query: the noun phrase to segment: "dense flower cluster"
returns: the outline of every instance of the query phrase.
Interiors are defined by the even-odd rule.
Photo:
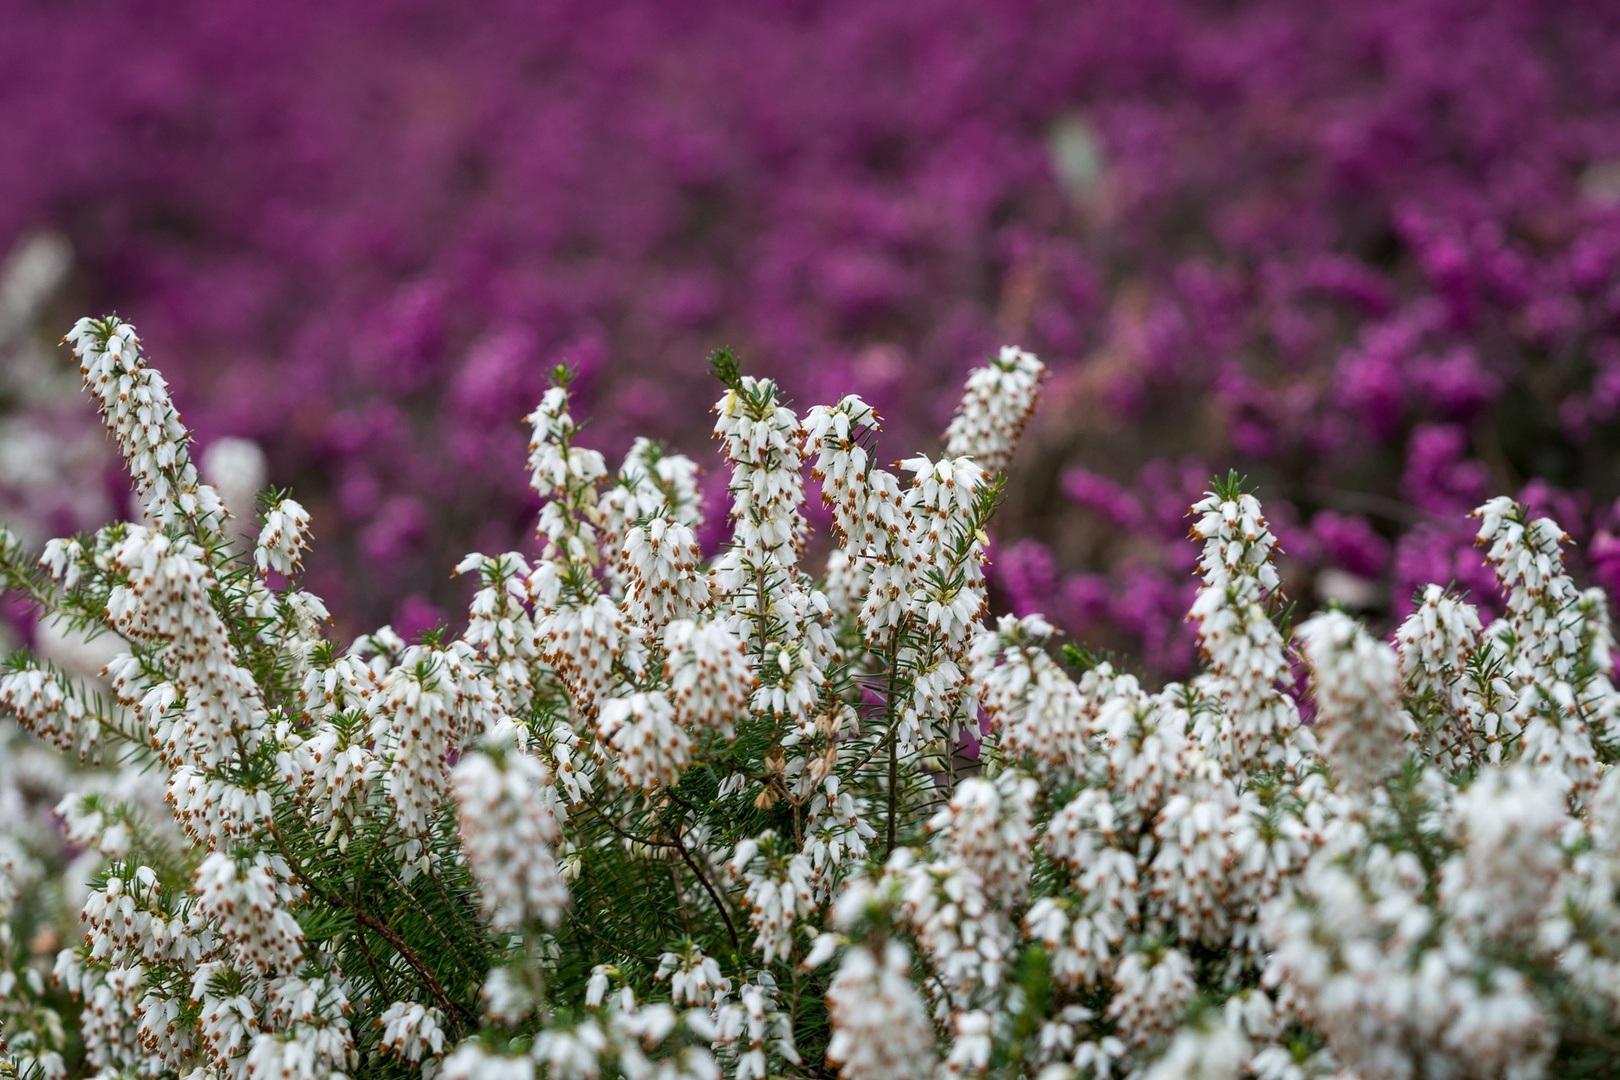
[[[1053,627],[1036,614],[985,622],[986,532],[999,486],[979,460],[1006,465],[1045,371],[1032,355],[1010,348],[972,375],[940,456],[904,460],[909,482],[873,463],[877,411],[854,395],[798,417],[773,381],[747,376],[721,351],[715,431],[731,464],[731,544],[706,566],[688,539],[701,524],[690,461],[638,442],[617,473],[576,440],[565,371],[530,417],[540,554],[467,555],[457,569],[480,577],[465,633],[405,640],[388,626],[340,648],[298,572],[313,517],[284,495],[261,499],[259,529],[241,529],[191,464],[187,435],[129,324],[83,319],[68,337],[140,489],[144,520],[49,544],[36,563],[8,536],[0,550],[5,584],[78,632],[110,635],[122,648],[92,680],[19,652],[0,677],[7,716],[60,751],[115,762],[57,805],[67,842],[84,853],[78,940],[49,940],[48,848],[26,819],[0,827],[0,1076],[52,1080],[73,1072],[198,1080],[325,1080],[331,1076],[711,1080],[837,1074],[849,1080],[989,1077],[1303,1080],[1603,1076],[1620,1035],[1620,720],[1605,596],[1569,578],[1560,527],[1503,498],[1479,506],[1475,534],[1503,597],[1499,619],[1434,586],[1388,644],[1339,609],[1288,626],[1272,522],[1237,480],[1218,482],[1191,509],[1200,581],[1190,614],[1206,663],[1190,680],[1150,690],[1134,675],[1072,647],[1052,655]],[[832,512],[831,550],[813,545],[806,472]]]
[[[143,313],[210,451],[226,435],[262,440],[277,483],[293,485],[324,531],[309,578],[353,633],[390,618],[410,636],[461,602],[441,571],[468,549],[508,551],[528,529],[531,504],[502,479],[550,363],[568,359],[598,417],[591,444],[616,458],[640,432],[688,441],[698,355],[730,340],[802,398],[831,401],[851,389],[902,425],[890,441],[907,450],[948,412],[964,361],[1015,335],[1057,371],[1058,398],[1014,478],[1004,532],[998,577],[1009,603],[1185,678],[1196,652],[1180,621],[1192,597],[1180,518],[1215,466],[1235,465],[1264,484],[1293,593],[1403,618],[1415,588],[1434,580],[1489,596],[1462,514],[1499,490],[1554,516],[1582,543],[1597,583],[1620,585],[1619,488],[1607,464],[1620,411],[1620,16],[1607,0],[1336,0],[1332,2],[831,0],[808,5],[490,0],[456,16],[428,0],[263,5],[246,1],[16,3],[0,17],[0,249],[16,255],[0,301],[0,502],[37,537],[99,524],[122,510],[122,488],[98,482],[97,441],[39,407],[62,381],[27,338],[70,264],[72,294]],[[59,59],[115,41],[126,75],[101,79]],[[698,538],[713,553],[724,531],[713,512]]]

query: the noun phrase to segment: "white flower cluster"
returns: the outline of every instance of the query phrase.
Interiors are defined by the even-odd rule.
[[[413,1064],[421,1063],[425,1057],[436,1060],[444,1056],[445,1037],[440,1017],[435,1010],[414,1002],[400,1002],[391,1004],[375,1022],[383,1029],[382,1045],[403,1062]]]
[[[303,898],[300,890],[285,881],[290,875],[283,861],[260,854],[245,866],[218,850],[204,859],[194,875],[193,890],[197,897],[197,911],[211,920],[220,938],[231,947],[234,960],[244,968],[266,975],[295,972],[304,958],[304,934],[287,909]]]
[[[1265,604],[1278,594],[1279,580],[1272,561],[1277,543],[1254,496],[1245,493],[1230,499],[1212,493],[1191,509],[1197,520],[1190,531],[1204,544],[1199,566],[1204,581],[1189,616],[1197,624],[1199,643],[1211,669],[1205,683],[1221,705],[1218,735],[1212,743],[1224,765],[1246,769],[1262,762],[1270,765],[1293,750],[1299,719],[1296,703],[1280,690],[1290,668],[1283,637],[1265,611]]]
[[[1405,758],[1405,742],[1413,732],[1411,720],[1401,709],[1397,691],[1397,657],[1393,647],[1375,640],[1355,621],[1341,612],[1331,611],[1313,617],[1299,628],[1298,637],[1303,657],[1311,669],[1316,709],[1315,726],[1322,753],[1340,782],[1356,792],[1368,792]]]
[[[1485,548],[1507,600],[1507,613],[1501,624],[1486,630],[1500,656],[1515,701],[1502,720],[1522,745],[1524,755],[1558,772],[1579,789],[1591,790],[1598,782],[1598,766],[1593,739],[1612,743],[1616,736],[1616,696],[1610,679],[1612,642],[1605,597],[1600,589],[1579,591],[1564,570],[1560,544],[1568,537],[1549,519],[1527,520],[1511,500],[1497,497],[1474,512],[1481,521],[1477,542]]]
[[[555,927],[569,896],[556,864],[553,850],[562,837],[559,818],[565,817],[544,762],[522,750],[516,726],[508,724],[493,734],[486,748],[470,751],[454,768],[453,782],[465,855],[469,866],[478,880],[486,915],[496,929],[515,930],[537,921]]]
[[[1012,346],[1005,346],[989,364],[975,370],[969,378],[961,405],[946,431],[946,454],[955,457],[971,457],[984,469],[993,473],[1006,469],[1026,425],[1036,406],[1040,381],[1045,377],[1046,369],[1034,355]]]
[[[167,528],[184,520],[208,531],[218,531],[224,523],[224,505],[215,489],[201,483],[186,447],[189,435],[169,397],[166,380],[146,363],[134,327],[125,321],[80,319],[64,339],[73,345],[85,386],[92,394],[128,466],[148,518]]]
[[[816,900],[810,861],[803,853],[796,853],[783,857],[778,854],[780,846],[774,833],[766,832],[759,837],[746,839],[739,844],[728,867],[745,888],[744,902],[748,909],[750,925],[757,933],[754,945],[765,963],[791,957],[794,921],[814,914]]]
[[[906,947],[897,941],[887,941],[876,956],[866,945],[850,949],[827,992],[827,1006],[835,1030],[826,1053],[847,1080],[888,1080],[892,1078],[931,1075],[936,1065],[938,1037],[924,1002],[915,984],[915,974]]]
[[[1228,480],[1193,507],[1202,581],[1191,615],[1209,670],[1159,689],[1078,650],[1053,654],[1054,629],[1038,616],[984,623],[989,514],[1044,369],[1013,348],[973,376],[942,455],[906,459],[906,482],[871,460],[878,415],[856,397],[796,417],[772,381],[744,376],[723,352],[715,432],[731,465],[731,546],[704,566],[695,465],[639,440],[615,475],[578,437],[564,378],[529,416],[539,553],[471,554],[456,569],[475,580],[466,629],[405,641],[386,626],[344,647],[326,636],[325,607],[295,582],[312,523],[295,501],[272,503],[250,551],[226,536],[216,501],[190,468],[184,429],[126,323],[87,319],[72,334],[86,374],[146,499],[145,521],[49,544],[37,565],[0,542],[0,581],[40,602],[64,627],[117,640],[104,686],[21,656],[0,675],[0,707],[59,751],[126,760],[159,778],[178,828],[123,779],[54,802],[88,885],[71,894],[83,937],[64,948],[27,923],[48,862],[24,833],[0,833],[0,1015],[9,1039],[0,1076],[64,1076],[76,1045],[98,1075],[244,1080],[415,1074],[448,1078],[742,1080],[836,1073],[851,1080],[985,1077],[1298,1079],[1603,1076],[1620,1041],[1620,740],[1604,597],[1572,584],[1557,527],[1499,499],[1481,508],[1480,542],[1503,587],[1507,615],[1488,627],[1465,599],[1431,587],[1390,644],[1333,610],[1285,631],[1275,538],[1255,497]],[[806,467],[832,511],[833,542],[819,579],[807,563]],[[76,1039],[65,1032],[59,991],[80,1000]]]
[[[302,569],[302,555],[309,549],[308,536],[310,521],[309,513],[293,499],[282,499],[272,506],[266,515],[255,548],[255,561],[260,571],[273,570],[277,573],[290,576]]]

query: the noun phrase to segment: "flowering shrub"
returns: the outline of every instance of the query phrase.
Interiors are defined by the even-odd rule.
[[[1610,626],[1603,594],[1570,583],[1557,526],[1499,498],[1474,514],[1506,613],[1487,625],[1473,605],[1432,586],[1389,645],[1336,609],[1286,629],[1272,531],[1255,498],[1228,480],[1193,506],[1201,582],[1192,612],[1206,670],[1158,690],[1071,647],[1052,655],[1053,628],[1037,615],[985,623],[985,527],[1045,369],[1011,346],[973,374],[939,456],[906,459],[907,483],[872,460],[878,413],[856,396],[796,416],[777,387],[717,353],[716,434],[730,463],[731,543],[705,567],[692,462],[639,441],[616,473],[578,441],[565,370],[530,416],[540,554],[469,555],[456,569],[480,581],[462,636],[436,630],[408,643],[386,627],[343,648],[324,634],[326,606],[300,584],[312,516],[285,494],[265,495],[255,544],[233,541],[224,504],[191,464],[187,432],[129,323],[83,319],[68,337],[142,498],[143,520],[48,544],[36,566],[9,535],[0,551],[4,580],[55,618],[120,642],[102,689],[20,655],[0,681],[0,700],[19,724],[65,753],[122,764],[129,787],[163,787],[173,822],[110,790],[69,795],[58,808],[72,842],[100,864],[81,908],[82,941],[58,953],[50,978],[16,946],[50,917],[31,897],[17,841],[0,842],[5,1076],[60,1077],[75,1053],[99,1076],[737,1077],[838,1074],[851,1080],[937,1076],[1354,1077],[1601,1075],[1620,1041],[1620,774]],[[834,536],[822,577],[806,567],[805,466],[819,480]],[[1309,672],[1309,696],[1292,690],[1295,659]]]

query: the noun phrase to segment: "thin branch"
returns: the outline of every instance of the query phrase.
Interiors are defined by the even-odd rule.
[[[479,1021],[475,1012],[450,997],[436,977],[397,932],[357,904],[347,904],[358,922],[377,933],[412,967],[447,1014],[459,1014],[475,1025]]]
[[[458,1014],[475,1025],[478,1021],[476,1013],[452,999],[434,974],[396,931],[370,913],[357,901],[344,896],[331,894],[321,889],[312,876],[304,872],[296,858],[287,847],[284,838],[279,831],[272,833],[278,847],[302,885],[326,903],[342,907],[352,912],[358,922],[377,933],[411,966],[438,1002],[446,1016]]]
[[[704,889],[710,896],[725,923],[728,933],[732,940],[736,954],[740,959],[743,953],[739,935],[724,903],[682,841],[678,828],[673,834],[676,848],[682,859],[692,871]]]

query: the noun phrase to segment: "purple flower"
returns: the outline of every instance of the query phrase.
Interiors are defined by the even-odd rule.
[[[72,241],[82,301],[137,318],[201,438],[254,437],[270,456],[270,476],[310,506],[321,541],[309,578],[346,590],[363,620],[386,621],[401,583],[448,611],[466,599],[441,570],[469,550],[521,547],[533,526],[519,424],[556,362],[576,365],[585,440],[615,460],[640,433],[711,461],[707,431],[689,422],[714,396],[702,358],[724,343],[807,405],[859,392],[885,415],[884,459],[934,445],[968,365],[1007,341],[1037,351],[1054,371],[1052,399],[1010,481],[1024,512],[1003,538],[1028,603],[1038,558],[1014,546],[1022,530],[1053,540],[1049,602],[1155,664],[1184,655],[1185,510],[1215,470],[1248,474],[1280,523],[1295,523],[1289,565],[1307,575],[1328,565],[1389,580],[1393,614],[1418,562],[1460,575],[1449,519],[1488,493],[1538,480],[1606,507],[1620,492],[1610,461],[1620,399],[1620,19],[1604,0],[1258,3],[832,0],[812,5],[492,0],[457,18],[424,1],[10,4],[0,33],[0,248],[47,228]],[[1547,489],[1564,527],[1583,536],[1614,524]],[[724,473],[710,470],[706,551],[724,542]],[[60,60],[117,41],[116,75]],[[52,501],[11,497],[5,506],[48,518]]]

